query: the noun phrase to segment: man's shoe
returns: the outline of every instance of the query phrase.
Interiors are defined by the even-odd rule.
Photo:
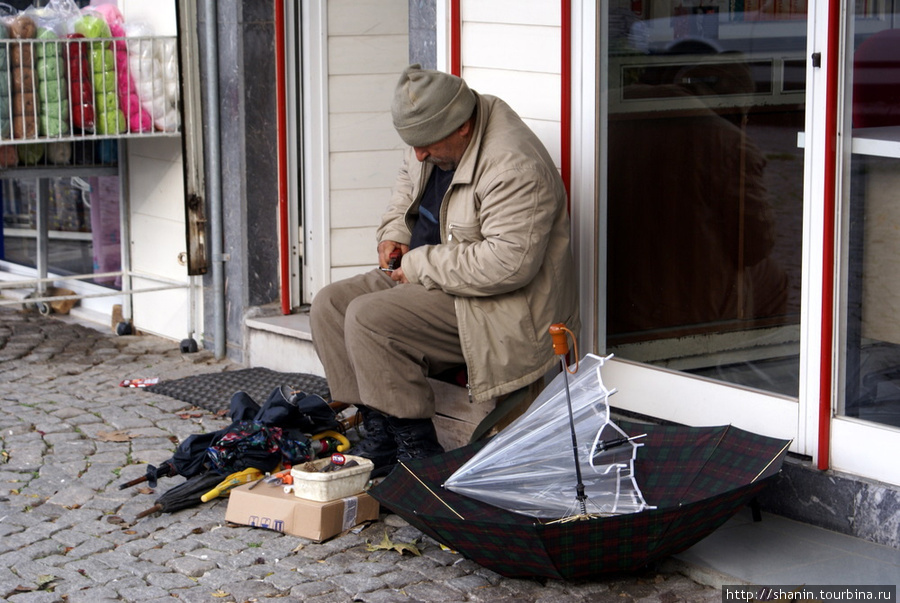
[[[397,448],[397,462],[433,456],[444,452],[443,448],[438,441],[434,425],[431,419],[400,419],[393,417],[386,417],[390,428],[393,433]]]
[[[357,412],[361,413],[365,436],[361,441],[349,450],[347,454],[358,456],[371,460],[374,465],[373,476],[384,474],[396,463],[398,448],[393,434],[388,423],[388,419],[384,414],[364,406],[357,406]]]

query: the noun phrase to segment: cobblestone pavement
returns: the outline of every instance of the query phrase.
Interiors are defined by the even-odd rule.
[[[175,445],[189,435],[227,426],[229,420],[161,395],[118,386],[124,378],[155,377],[165,379],[243,368],[228,360],[217,361],[208,351],[182,355],[177,343],[150,336],[118,336],[81,324],[69,317],[43,316],[0,307],[0,589],[0,599],[16,602],[187,601],[241,602],[280,599],[314,602],[488,601],[493,602],[545,602],[720,601],[720,590],[697,583],[665,566],[615,579],[574,583],[504,578],[440,547],[397,516],[386,513],[360,532],[343,535],[320,544],[267,530],[228,525],[224,520],[227,498],[193,508],[136,520],[136,514],[152,506],[158,496],[182,478],[164,478],[155,491],[137,487],[121,490],[118,484],[143,474],[147,463],[157,464],[170,457]],[[385,532],[396,542],[415,542],[423,555],[401,554],[393,550],[368,551],[367,542],[380,542]]]

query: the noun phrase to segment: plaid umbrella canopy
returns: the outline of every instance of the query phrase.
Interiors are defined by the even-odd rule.
[[[368,493],[426,534],[489,569],[508,577],[545,577],[559,579],[582,579],[634,570],[690,547],[716,529],[761,491],[780,470],[789,442],[755,434],[732,426],[702,427],[651,425],[618,421],[619,426],[629,433],[647,433],[635,462],[635,472],[647,503],[657,508],[628,514],[555,522],[511,512],[444,489],[441,485],[484,444],[478,443],[438,456],[402,464]]]

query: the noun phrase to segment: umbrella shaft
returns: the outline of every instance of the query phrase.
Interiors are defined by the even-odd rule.
[[[576,486],[579,500],[583,500],[585,496],[578,452],[578,447],[571,399],[568,378],[568,372],[564,356],[560,356],[561,365],[564,377],[565,389],[569,418],[570,428],[572,440],[572,446],[575,465],[577,484]]]

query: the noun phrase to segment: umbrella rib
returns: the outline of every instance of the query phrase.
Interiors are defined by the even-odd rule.
[[[702,464],[694,474],[689,484],[683,489],[683,493],[679,497],[678,505],[684,504],[684,500],[687,492],[690,492],[694,484],[708,463],[713,453],[718,447],[724,439],[728,431],[732,429],[732,425],[726,425],[725,428],[720,435],[710,451],[703,460]]]
[[[769,468],[785,451],[789,447],[793,440],[789,440],[785,445],[766,465],[749,483],[754,483],[762,474],[766,472]]]
[[[465,518],[456,511],[438,495],[426,484],[411,470],[401,461],[400,464],[403,468],[407,470],[410,474],[414,478],[424,487],[440,502],[445,506],[460,519],[463,520]]]

